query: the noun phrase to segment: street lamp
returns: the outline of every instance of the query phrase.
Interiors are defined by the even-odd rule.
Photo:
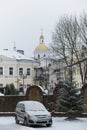
[[[24,85],[25,87],[24,81],[27,77],[27,74],[21,74],[20,76],[23,80],[23,94],[24,92]]]

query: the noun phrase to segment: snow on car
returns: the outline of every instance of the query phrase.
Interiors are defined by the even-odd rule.
[[[35,101],[22,101],[18,102],[16,107],[15,114],[15,120],[18,125],[20,122],[23,122],[25,126],[32,125],[47,125],[45,126],[50,127],[52,124],[52,117],[50,113],[49,111],[48,113],[48,111],[42,103]]]

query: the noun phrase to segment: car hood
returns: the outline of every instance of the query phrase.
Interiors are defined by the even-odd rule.
[[[26,112],[30,115],[45,115],[50,116],[51,115],[50,112],[46,111],[36,111],[30,110],[32,111],[28,111]]]

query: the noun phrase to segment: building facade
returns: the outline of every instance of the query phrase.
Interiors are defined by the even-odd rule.
[[[35,67],[36,72],[35,81],[39,82],[37,83],[44,87],[44,89],[47,89],[49,86],[49,72],[50,58],[50,50],[47,46],[46,44],[45,46],[44,37],[42,33],[41,34],[39,40],[40,41],[38,47],[37,45],[34,51],[34,59],[39,62],[39,66],[36,68]]]
[[[35,48],[34,54],[34,58],[38,61],[39,61],[39,65],[37,69],[36,67],[36,80],[40,82],[38,83],[44,83],[40,85],[44,85],[47,88],[55,88],[56,84],[57,84],[62,81],[69,80],[67,81],[71,81],[71,77],[72,78],[72,82],[78,87],[76,88],[81,88],[83,84],[82,81],[81,72],[82,71],[83,80],[84,80],[83,82],[86,83],[87,81],[87,57],[86,59],[87,55],[87,48],[83,46],[78,50],[78,53],[79,63],[74,54],[73,55],[73,59],[72,66],[68,61],[69,65],[68,63],[69,66],[66,65],[68,64],[66,64],[64,59],[59,59],[58,57],[56,58],[52,57],[50,49],[46,46],[44,42],[44,37],[42,33],[40,37],[40,41],[39,45]],[[71,56],[67,56],[67,59],[70,60]],[[71,73],[73,74],[70,74]]]
[[[16,89],[20,92],[22,91],[25,92],[27,88],[28,87],[34,83],[33,78],[34,80],[35,70],[34,72],[34,67],[38,66],[38,63],[32,59],[29,58],[24,56],[24,55],[16,51],[17,50],[10,51],[7,49],[0,51],[0,88],[4,87],[8,84],[9,84],[13,83]]]

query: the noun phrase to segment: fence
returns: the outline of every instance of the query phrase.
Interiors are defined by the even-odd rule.
[[[54,117],[56,115],[60,115],[60,113],[58,113],[58,109],[56,105],[56,101],[58,100],[58,95],[59,87],[57,86],[58,87],[54,89],[53,95],[45,95],[43,91],[40,87],[33,85],[35,86],[31,86],[27,91],[26,95],[24,96],[0,96],[0,112],[2,116],[4,112],[5,113],[10,113],[10,114],[15,112],[15,108],[18,101],[27,100],[34,100],[42,102],[51,113],[54,109],[56,112],[53,112]],[[86,84],[82,87],[81,91],[83,96],[84,102],[84,113],[87,113],[87,84]],[[62,116],[64,113],[61,114],[61,115]]]

